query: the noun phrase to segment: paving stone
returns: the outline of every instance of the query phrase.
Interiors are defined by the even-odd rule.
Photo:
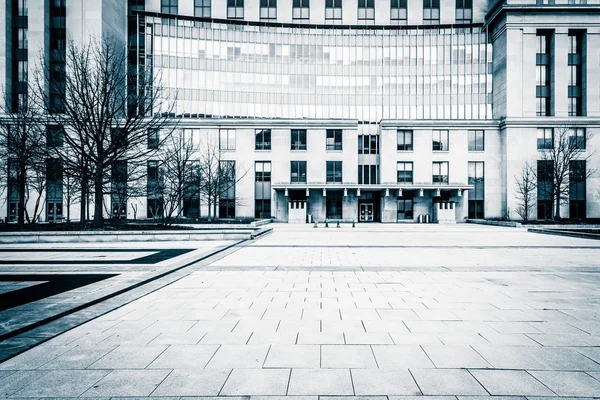
[[[16,396],[31,397],[78,397],[93,385],[110,373],[108,370],[57,370],[55,371],[50,371],[42,377],[29,384],[15,394]]]
[[[27,385],[33,383],[48,374],[48,371],[6,371],[11,373],[0,380],[0,396],[4,397],[8,397],[10,396]]]
[[[579,353],[573,349],[561,347],[545,347],[543,348],[529,348],[527,351],[539,360],[544,363],[546,367],[543,369],[559,370],[600,371],[600,364]]]
[[[544,362],[528,352],[529,347],[517,346],[490,346],[474,345],[473,347],[493,368],[504,369],[546,369]]]
[[[0,363],[0,370],[28,370],[35,369],[43,365],[73,348],[71,345],[61,346],[44,345],[42,346],[35,347],[4,362]]]
[[[221,396],[238,395],[286,395],[290,374],[290,369],[234,369],[223,387],[220,394]]]
[[[343,345],[345,342],[344,334],[342,333],[303,332],[302,332],[300,332],[297,340],[297,344],[330,344],[334,345],[336,344]]]
[[[263,367],[266,368],[320,368],[320,345],[272,345],[270,349],[266,360]]]
[[[346,344],[351,345],[362,344],[367,345],[371,345],[393,344],[391,336],[387,333],[378,333],[356,332],[345,332],[345,338]]]
[[[115,349],[117,345],[107,346],[102,346],[78,346],[57,357],[40,367],[40,369],[48,369],[52,370],[65,369],[85,369],[98,360]]]
[[[488,395],[485,390],[468,371],[461,369],[412,369],[410,370],[420,389],[424,395]]]
[[[600,382],[589,375],[583,372],[551,371],[529,371],[533,376],[554,392],[561,396],[588,397],[596,397],[600,396]]]
[[[167,346],[129,346],[121,345],[88,367],[95,369],[122,369],[145,368],[151,363],[163,352],[167,349]]]
[[[421,393],[408,369],[395,369],[391,370],[381,369],[352,369],[351,371],[355,393],[358,395],[420,395]]]
[[[147,368],[160,368],[187,369],[196,368],[194,369],[204,368],[213,356],[219,347],[218,345],[171,345],[155,359]]]
[[[354,395],[351,377],[349,369],[292,369],[288,391],[288,395]]]
[[[203,370],[199,369],[174,369],[158,387],[152,392],[152,396],[217,396],[222,388],[231,371],[227,370],[207,369]]]
[[[83,394],[82,397],[88,397],[111,396],[119,397],[130,396],[149,396],[162,382],[172,370],[131,370],[123,369],[112,371]]]
[[[221,345],[208,364],[206,368],[224,369],[241,368],[261,368],[266,358],[269,347],[268,345]]]
[[[398,368],[434,368],[433,364],[421,347],[416,345],[372,345],[372,349],[375,355],[378,366],[383,369]]]
[[[494,396],[556,396],[554,393],[528,373],[525,371],[503,370],[475,370],[471,369],[470,372],[489,393]]]
[[[445,345],[441,346],[433,345],[424,345],[423,348],[429,358],[430,358],[437,368],[485,368],[490,366],[488,362],[484,359],[474,350],[469,346],[457,346]]]
[[[362,345],[323,345],[321,348],[321,368],[378,368],[370,346]]]

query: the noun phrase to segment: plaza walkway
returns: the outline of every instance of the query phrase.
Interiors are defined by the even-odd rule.
[[[460,224],[455,226],[419,225],[365,225],[313,229],[307,226],[274,225],[274,234],[243,245],[212,262],[186,267],[190,273],[178,280],[0,364],[0,397],[16,398],[191,398],[207,396],[250,396],[254,399],[269,400],[282,396],[300,400],[316,400],[318,396],[387,396],[391,400],[436,399],[481,399],[499,396],[534,399],[564,397],[600,397],[600,241],[534,234],[520,229]]]

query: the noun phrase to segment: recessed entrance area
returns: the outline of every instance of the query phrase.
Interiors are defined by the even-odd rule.
[[[358,214],[357,218],[358,222],[380,222],[381,220],[380,212],[381,206],[381,197],[380,192],[370,191],[365,191],[363,190],[361,194],[358,198]]]

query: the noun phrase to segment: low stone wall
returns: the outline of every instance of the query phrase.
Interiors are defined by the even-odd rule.
[[[467,219],[466,222],[468,223],[486,225],[496,226],[511,227],[520,227],[524,226],[521,223],[513,221],[496,221],[492,220],[474,219]]]
[[[79,243],[102,242],[132,242],[155,241],[197,241],[220,240],[239,240],[252,239],[270,232],[272,228],[262,228],[258,229],[225,229],[163,231],[114,231],[66,232],[0,232],[0,244],[21,243]]]

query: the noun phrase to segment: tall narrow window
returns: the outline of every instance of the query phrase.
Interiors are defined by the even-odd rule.
[[[586,149],[586,132],[585,128],[570,128],[568,132],[569,142],[569,148],[573,149],[582,150]]]
[[[342,129],[328,129],[326,133],[326,150],[342,150]]]
[[[303,22],[307,22],[310,18],[310,0],[293,0],[292,17],[294,21]]]
[[[484,219],[484,162],[468,162],[468,185],[474,185],[474,189],[468,189],[468,217],[476,219]]]
[[[46,145],[51,148],[56,147],[62,147],[64,143],[64,129],[62,126],[54,125],[48,125],[46,128]]]
[[[375,11],[374,0],[358,0],[358,22],[366,24],[375,24]]]
[[[219,218],[235,218],[236,182],[236,174],[235,161],[228,160],[220,161],[219,170],[219,214]]]
[[[449,162],[432,162],[432,181],[435,185],[437,183],[448,184],[449,180],[448,172],[449,168]]]
[[[569,191],[569,218],[578,218],[576,219],[586,218],[586,160],[574,160],[569,162],[569,182],[570,186]]]
[[[390,18],[391,24],[396,25],[407,25],[407,0],[391,0]]]
[[[484,151],[484,140],[485,136],[483,130],[468,130],[468,151]]]
[[[548,116],[552,115],[551,98],[551,58],[552,32],[544,31],[538,31],[536,37],[537,41],[536,60],[536,116]]]
[[[19,49],[23,50],[28,49],[28,32],[26,28],[18,28],[18,49]]]
[[[413,149],[413,131],[405,130],[398,130],[397,133],[397,150],[400,151],[412,151]]]
[[[551,219],[552,217],[553,206],[552,202],[553,196],[552,190],[553,186],[553,161],[549,160],[537,160],[537,219]]]
[[[440,20],[440,0],[423,0],[423,24],[428,25],[439,24]]]
[[[290,134],[291,138],[291,150],[307,150],[307,130],[303,129],[292,129]]]
[[[449,151],[449,130],[432,130],[432,151]]]
[[[336,24],[342,24],[342,0],[325,0],[325,21],[329,23]]]
[[[358,154],[379,154],[379,135],[358,135]]]
[[[111,177],[111,198],[112,218],[121,219],[127,219],[128,184],[127,186],[128,178],[127,160],[119,160],[112,166]]]
[[[17,62],[18,68],[18,74],[17,81],[20,82],[27,82],[28,70],[28,62],[26,61],[19,61]]]
[[[174,15],[178,14],[178,0],[161,0],[161,12],[167,14],[174,14]]]
[[[583,62],[582,51],[584,36],[584,32],[578,31],[569,31],[569,49],[568,60],[569,76],[568,99],[568,116],[584,116],[583,106],[584,90],[582,79]]]
[[[413,184],[413,162],[397,162],[397,183],[408,183]]]
[[[271,162],[267,161],[257,161],[255,164],[255,218],[271,218]]]
[[[255,150],[271,150],[271,129],[256,129],[255,132]]]
[[[220,129],[219,134],[219,141],[221,150],[235,150],[236,146],[236,129]]]
[[[260,0],[260,20],[265,21],[277,21],[277,0]]]
[[[62,220],[63,216],[63,166],[61,160],[57,159],[46,159],[46,221],[51,222],[56,222]]]
[[[227,0],[227,18],[232,19],[243,19],[244,17],[244,0]]]
[[[159,145],[160,138],[160,134],[159,129],[148,129],[147,132],[147,148],[150,149],[157,149]]]
[[[380,178],[379,165],[358,165],[358,184],[380,184]]]
[[[307,161],[291,161],[290,166],[290,183],[306,183],[307,181],[306,171],[307,167]]]
[[[147,163],[147,218],[159,218],[163,216],[164,206],[164,202],[162,194],[160,173],[158,161],[149,160]]]
[[[456,24],[470,24],[472,21],[472,0],[456,0],[456,4],[455,15]]]
[[[50,2],[50,29],[49,33],[50,47],[50,67],[52,72],[49,76],[50,107],[50,111],[58,113],[64,112],[65,105],[64,102],[64,88],[66,76],[66,43],[67,39],[66,32],[66,0],[54,0]]]
[[[342,161],[326,161],[326,183],[342,183]]]
[[[194,16],[199,17],[211,18],[211,0],[194,0]]]
[[[543,150],[552,149],[554,145],[554,128],[537,128],[537,150]]]

